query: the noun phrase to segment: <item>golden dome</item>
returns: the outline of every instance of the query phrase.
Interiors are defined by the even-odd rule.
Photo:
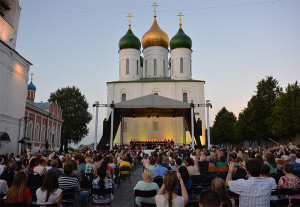
[[[146,49],[147,47],[154,46],[160,46],[165,48],[168,49],[169,43],[169,38],[167,34],[160,28],[156,20],[156,17],[154,17],[154,20],[152,25],[150,29],[143,35],[142,39],[142,43],[143,49]]]

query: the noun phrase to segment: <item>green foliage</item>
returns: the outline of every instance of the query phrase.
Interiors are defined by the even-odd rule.
[[[236,134],[237,140],[242,141],[242,140],[255,141],[265,140],[269,138],[276,138],[269,130],[268,126],[266,122],[267,118],[271,116],[272,110],[274,106],[274,100],[282,93],[282,88],[278,85],[278,81],[271,76],[267,76],[266,78],[258,82],[256,95],[252,96],[252,97],[248,103],[247,107],[239,114],[239,118],[236,127]]]
[[[224,106],[218,113],[216,116],[213,127],[212,126],[211,133],[211,139],[213,144],[230,143],[234,141],[234,127],[236,122],[236,118],[234,114],[233,113],[228,111]]]
[[[300,133],[300,88],[297,81],[293,84],[288,84],[286,89],[284,94],[283,92],[279,97],[275,99],[274,104],[275,102],[275,107],[273,108],[271,116],[267,120],[268,125],[270,130],[273,134],[273,135],[278,136],[282,138],[289,138],[296,135],[298,133]]]
[[[53,93],[51,93],[48,101],[55,102],[56,100],[58,104],[62,110],[62,118],[63,120],[61,136],[61,143],[64,147],[64,151],[68,151],[68,143],[74,143],[76,144],[81,141],[83,137],[84,137],[88,134],[88,130],[87,125],[92,119],[92,115],[88,111],[88,104],[84,95],[82,95],[79,89],[73,86],[74,87],[68,87],[59,89]]]

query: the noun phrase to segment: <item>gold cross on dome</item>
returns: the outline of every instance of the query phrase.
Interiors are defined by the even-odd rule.
[[[32,82],[34,73],[33,72],[30,74],[31,78],[31,82]]]
[[[182,21],[181,17],[184,16],[180,11],[179,15],[176,15],[180,17],[180,24],[179,25],[181,30],[182,26]]]
[[[156,7],[160,6],[155,2],[152,4],[154,5],[150,5],[154,7],[154,17],[156,17],[156,13],[157,13]]]
[[[133,16],[130,12],[126,17],[130,18],[128,19],[129,23],[129,29],[131,29],[131,17],[133,17]]]

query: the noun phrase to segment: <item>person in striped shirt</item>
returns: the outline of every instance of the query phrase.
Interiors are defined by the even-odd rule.
[[[84,207],[88,206],[88,201],[89,195],[88,191],[81,191],[80,185],[78,180],[77,177],[73,176],[73,169],[71,165],[68,164],[64,166],[64,175],[58,179],[59,184],[59,188],[64,192],[72,190],[76,190],[75,191],[74,199],[81,202],[81,206]]]

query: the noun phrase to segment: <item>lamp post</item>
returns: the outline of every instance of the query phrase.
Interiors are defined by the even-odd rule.
[[[100,107],[99,101],[95,101],[95,104],[93,104],[93,107],[96,107],[96,114],[95,127],[95,131],[94,146],[94,152],[97,148],[97,137],[98,123],[98,111],[99,105]]]
[[[212,108],[212,106],[210,102],[210,100],[206,100],[207,114],[207,130],[208,144],[208,150],[210,147],[210,130],[209,115],[209,108]]]

